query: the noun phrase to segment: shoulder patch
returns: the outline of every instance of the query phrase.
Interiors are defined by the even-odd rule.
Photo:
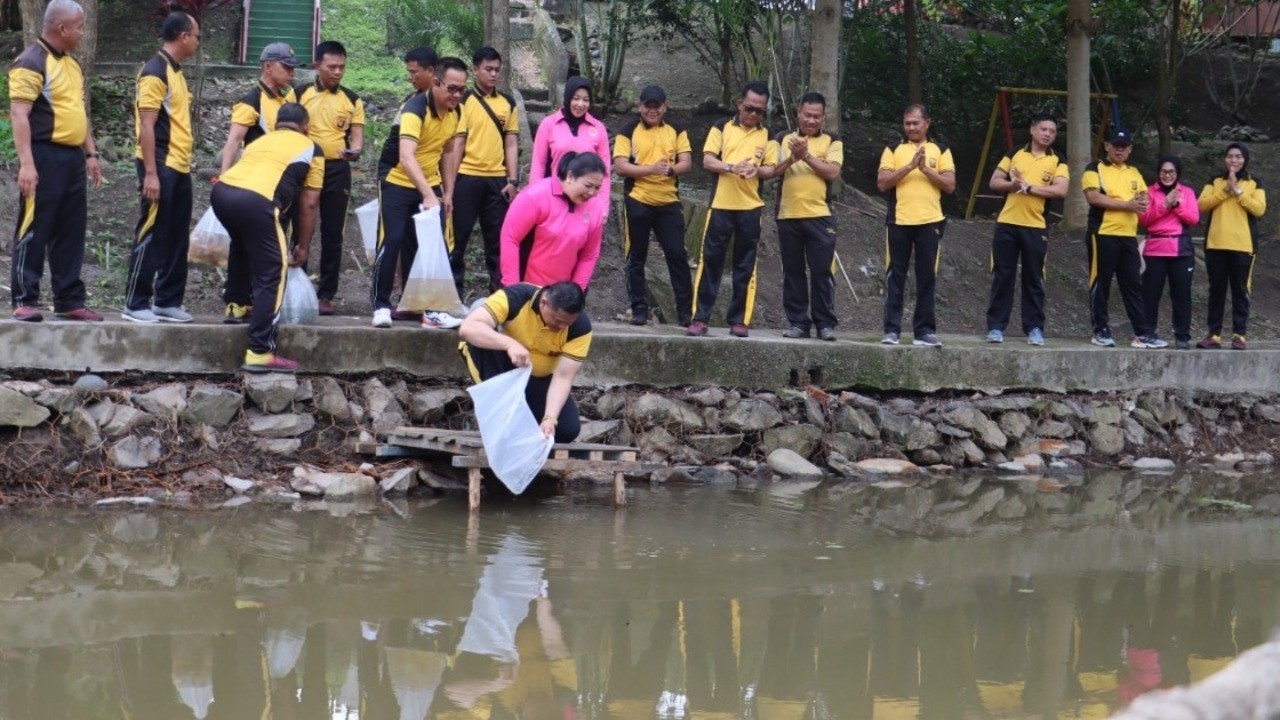
[[[256,111],[260,111],[261,89],[256,85],[237,101],[244,104],[252,108]]]
[[[516,108],[517,104],[513,96],[507,93],[499,91],[498,94],[505,99],[512,108]]]
[[[1085,167],[1086,172],[1092,171],[1096,172],[1099,167],[1099,161],[1095,160],[1088,163]]]

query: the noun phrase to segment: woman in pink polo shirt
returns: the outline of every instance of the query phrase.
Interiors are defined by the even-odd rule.
[[[1150,203],[1148,209],[1138,218],[1148,234],[1142,252],[1145,265],[1142,277],[1145,310],[1152,334],[1156,334],[1160,301],[1166,282],[1169,287],[1176,349],[1190,350],[1190,321],[1192,305],[1192,280],[1195,262],[1190,230],[1199,223],[1200,217],[1195,190],[1181,182],[1182,162],[1177,156],[1166,156],[1159,160],[1157,181],[1148,188]]]
[[[600,255],[604,217],[594,199],[600,192],[606,177],[605,161],[593,152],[578,153],[571,151],[562,156],[557,167],[557,175],[534,182],[518,194],[509,207],[500,233],[500,264],[503,287],[522,282],[543,286],[570,279],[586,291]]]
[[[590,83],[585,77],[573,76],[566,81],[563,106],[559,112],[548,114],[539,125],[534,139],[530,173],[530,183],[552,176],[567,152],[593,152],[604,161],[603,191],[593,202],[599,203],[602,217],[609,213],[610,151],[607,128],[589,112],[592,98]]]

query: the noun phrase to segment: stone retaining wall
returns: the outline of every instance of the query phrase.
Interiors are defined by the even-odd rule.
[[[817,388],[756,393],[716,388],[662,390],[616,388],[575,390],[585,423],[581,440],[636,445],[643,460],[667,465],[653,477],[723,483],[786,476],[834,476],[858,481],[882,473],[944,472],[967,467],[1022,474],[1073,470],[1091,463],[1156,470],[1200,463],[1226,469],[1248,470],[1272,466],[1275,438],[1280,432],[1280,398],[1154,390],[1108,395],[1015,394],[992,396],[873,397],[853,392],[830,393]],[[0,466],[7,488],[36,484],[47,493],[101,492],[122,487],[155,493],[267,489],[329,495],[408,490],[421,482],[442,489],[460,486],[448,468],[422,469],[408,462],[367,465],[350,450],[353,440],[371,440],[402,424],[471,429],[474,421],[464,387],[391,378],[337,379],[329,376],[247,375],[225,383],[179,378],[157,384],[85,375],[75,378],[0,381]]]

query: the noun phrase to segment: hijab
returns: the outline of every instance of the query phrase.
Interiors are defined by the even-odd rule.
[[[1166,164],[1171,164],[1175,170],[1175,179],[1170,183],[1165,183],[1163,177],[1157,173],[1157,183],[1164,192],[1168,193],[1179,185],[1183,169],[1181,159],[1177,156],[1169,155],[1160,158],[1157,165],[1158,170]]]
[[[1240,179],[1249,179],[1248,167],[1250,159],[1250,153],[1248,148],[1244,143],[1238,142],[1232,142],[1225,147],[1224,153],[1234,148],[1238,150],[1242,154],[1244,161],[1240,172],[1236,175]],[[1228,173],[1224,171],[1221,177],[1226,178]]]
[[[585,114],[582,118],[574,116],[570,108],[570,103],[575,93],[580,89],[585,89],[590,99],[592,95],[590,81],[580,76],[573,76],[567,79],[564,91],[564,100],[562,108],[562,113],[573,135],[577,136],[579,128],[585,120]]]

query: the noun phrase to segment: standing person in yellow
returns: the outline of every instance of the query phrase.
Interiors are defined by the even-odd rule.
[[[435,64],[431,88],[410,98],[402,108],[385,144],[379,164],[381,219],[371,291],[374,327],[387,328],[392,324],[391,294],[398,260],[402,287],[406,283],[418,248],[413,216],[421,210],[442,205],[441,221],[445,226],[445,240],[449,242],[448,220],[452,207],[452,192],[462,154],[463,142],[457,131],[461,113],[458,107],[466,87],[467,67],[458,57],[444,57]],[[423,327],[456,329],[463,321],[447,313],[428,309],[421,317]],[[419,319],[418,314],[402,314],[397,319]]]
[[[246,148],[257,139],[275,129],[278,111],[287,103],[297,102],[291,85],[299,62],[289,45],[282,42],[267,44],[260,55],[261,73],[259,82],[233,105],[229,132],[221,155],[220,175],[226,173],[236,160],[242,141]],[[239,324],[249,323],[251,289],[248,284],[247,257],[233,248],[228,257],[228,273],[223,295],[226,306],[224,323]],[[243,285],[231,282],[233,276],[247,280]],[[234,272],[230,269],[234,266],[238,269]]]
[[[1049,114],[1037,114],[1030,122],[1030,143],[1005,155],[989,179],[989,186],[993,191],[1006,194],[1004,205],[998,218],[992,242],[991,259],[992,282],[986,319],[988,330],[986,342],[1001,344],[1012,313],[1014,282],[1021,264],[1021,323],[1029,345],[1044,345],[1045,309],[1045,291],[1044,270],[1047,251],[1047,234],[1045,213],[1049,200],[1064,197],[1068,186],[1068,165],[1052,148],[1058,133],[1057,121]]]
[[[830,183],[838,179],[843,161],[843,142],[822,130],[826,114],[825,96],[809,91],[801,97],[797,109],[798,131],[779,138],[779,162],[776,171],[781,177],[777,223],[783,277],[783,306],[791,327],[782,334],[787,338],[808,338],[812,326],[816,326],[819,338],[826,341],[835,341],[834,275],[833,269],[837,238],[836,225],[828,200]]]
[[[228,265],[228,283],[233,282],[230,274],[243,272],[244,276],[233,280],[252,288],[252,306],[249,318],[249,343],[242,368],[248,372],[295,372],[300,363],[275,354],[276,326],[283,298],[287,267],[304,265],[307,259],[324,176],[324,153],[308,135],[308,112],[298,103],[288,103],[279,108],[275,123],[277,129],[262,136],[245,150],[243,157],[215,184],[210,197],[215,214],[231,236],[231,251],[246,258],[245,267]],[[282,221],[296,203],[301,207],[296,219],[301,229],[300,240],[291,257]]]
[[[734,250],[732,265],[732,293],[726,316],[732,336],[747,337],[754,304],[756,276],[756,256],[763,203],[759,191],[762,181],[774,177],[777,163],[777,145],[771,141],[761,122],[768,108],[769,90],[763,82],[751,81],[746,84],[737,103],[738,115],[715,122],[704,143],[703,168],[718,176],[712,194],[694,286],[693,320],[685,332],[690,336],[705,336],[708,332],[707,323],[714,306],[730,242]]]
[[[168,14],[161,28],[163,47],[144,64],[136,79],[135,121],[136,143],[135,163],[140,183],[141,211],[130,259],[122,317],[135,322],[190,322],[193,317],[182,309],[187,277],[187,256],[192,208],[192,186],[190,172],[193,148],[191,124],[191,97],[180,63],[194,55],[200,43],[200,28],[194,19],[183,11]]]
[[[474,225],[479,220],[490,294],[501,288],[499,259],[500,233],[507,209],[519,186],[519,112],[513,97],[496,89],[503,63],[501,55],[492,47],[485,46],[476,50],[472,57],[473,87],[462,99],[459,133],[465,135],[463,154],[453,195],[454,203],[452,218],[454,245],[450,259],[451,268],[460,297],[464,297],[465,254]]]
[[[924,104],[909,104],[903,111],[904,140],[895,147],[887,147],[883,151],[877,176],[877,188],[888,195],[886,238],[886,277],[883,344],[897,345],[900,341],[906,279],[913,250],[915,254],[916,300],[913,316],[914,345],[937,347],[941,345],[936,333],[935,289],[941,242],[945,228],[945,219],[940,202],[942,193],[952,193],[956,186],[954,161],[950,149],[929,137],[931,119]]]
[[[314,52],[315,81],[302,90],[299,101],[309,111],[309,135],[325,152],[325,178],[320,197],[319,226],[320,234],[319,283],[317,289],[320,315],[333,315],[336,311],[335,300],[341,268],[342,247],[352,179],[350,162],[359,158],[364,144],[365,109],[362,99],[353,91],[341,84],[345,72],[346,48],[336,40],[318,43]]]
[[[639,97],[639,117],[624,124],[615,137],[614,168],[624,179],[624,254],[626,258],[625,276],[631,309],[631,324],[639,326],[648,323],[649,311],[645,271],[651,231],[663,250],[670,278],[678,324],[683,327],[689,326],[692,306],[692,282],[685,243],[685,223],[678,192],[678,177],[692,170],[692,151],[685,129],[663,121],[668,108],[664,88],[651,84],[642,90]]]
[[[1257,248],[1257,221],[1266,211],[1266,192],[1248,171],[1249,151],[1244,143],[1233,142],[1227,146],[1224,158],[1224,173],[1205,186],[1198,200],[1199,212],[1208,214],[1205,248],[1205,263],[1209,281],[1208,318],[1208,336],[1196,344],[1201,349],[1220,348],[1226,293],[1230,287],[1232,302],[1232,349],[1245,350],[1251,298],[1251,276]]]
[[[1145,312],[1140,271],[1141,261],[1137,238],[1139,216],[1149,208],[1147,185],[1137,169],[1126,164],[1132,150],[1132,138],[1126,130],[1114,130],[1105,144],[1106,158],[1087,165],[1082,180],[1082,187],[1090,208],[1086,239],[1089,267],[1089,297],[1094,346],[1114,347],[1115,343],[1109,326],[1108,305],[1112,276],[1116,279],[1134,334],[1131,346],[1137,348],[1165,348],[1168,343],[1157,337],[1148,322]]]
[[[43,320],[39,307],[39,285],[47,253],[55,316],[63,320],[101,321],[102,315],[86,308],[86,290],[80,275],[84,252],[87,208],[86,177],[98,189],[103,179],[84,101],[83,71],[70,53],[78,47],[84,35],[84,10],[75,0],[51,0],[45,11],[40,37],[17,57],[8,72],[12,134],[19,165],[18,180],[21,202],[12,249],[11,288],[14,319],[33,322]]]

